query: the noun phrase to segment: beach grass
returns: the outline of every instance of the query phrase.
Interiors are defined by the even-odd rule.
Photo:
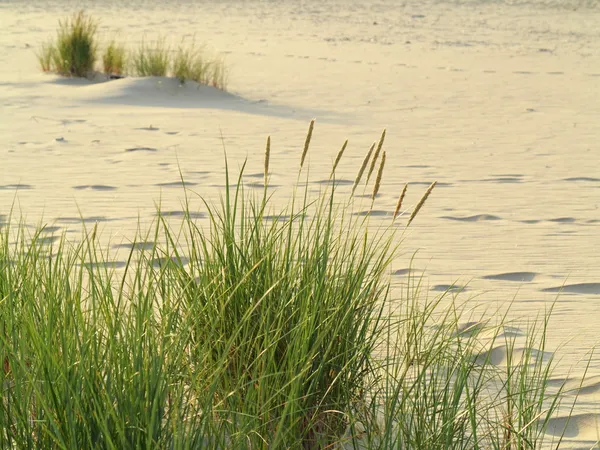
[[[93,70],[97,59],[97,33],[98,23],[93,17],[86,15],[84,11],[79,11],[68,18],[59,21],[59,28],[54,46],[55,48],[53,63],[54,70],[61,75],[80,77],[85,77]]]
[[[199,47],[193,42],[187,46],[180,46],[177,51],[173,60],[173,75],[183,84],[187,80],[195,81],[199,84],[212,86],[218,89],[225,90],[227,83],[227,68],[222,58],[211,57],[203,47]]]
[[[181,45],[174,55],[164,39],[160,37],[153,42],[142,41],[138,48],[131,53],[127,52],[125,45],[112,41],[107,45],[102,55],[102,70],[110,77],[122,77],[131,69],[133,75],[144,77],[154,76],[159,77],[174,76],[183,84],[187,80],[214,87],[221,90],[226,90],[229,71],[222,57],[208,55],[203,46],[198,46],[193,42],[187,46]],[[36,54],[40,69],[44,72],[54,72],[64,76],[87,77],[93,73],[98,55],[97,38],[98,21],[83,11],[79,11],[71,16],[59,21],[59,28],[56,39],[43,44]]]
[[[170,66],[170,49],[163,38],[159,38],[149,45],[144,39],[139,47],[132,55],[132,63],[136,75],[144,77],[151,76],[163,77],[168,75]]]
[[[369,216],[352,215],[355,199],[340,192],[333,180],[314,198],[302,182],[308,169],[304,164],[314,127],[311,122],[294,191],[287,207],[275,209],[268,186],[271,146],[270,138],[265,152],[265,189],[257,191],[243,188],[243,167],[234,178],[226,165],[224,192],[219,203],[203,202],[207,221],[195,221],[187,199],[182,224],[174,225],[159,210],[153,229],[134,238],[122,268],[117,269],[110,252],[101,245],[96,227],[83,233],[77,242],[63,236],[49,246],[41,228],[32,234],[23,222],[0,229],[0,386],[0,448],[190,449],[195,448],[243,449],[270,448],[315,449],[348,448],[387,449],[538,449],[544,444],[544,428],[559,406],[561,391],[550,393],[546,388],[553,360],[539,357],[545,350],[547,315],[540,326],[529,326],[525,352],[514,353],[516,338],[504,333],[505,319],[487,320],[453,303],[443,306],[448,293],[430,300],[423,291],[420,278],[412,276],[400,291],[391,286],[390,271],[401,245],[401,216],[386,227],[372,228]],[[507,351],[504,366],[495,361],[499,343]],[[418,204],[423,215],[432,186]],[[150,247],[136,244],[151,241]]]
[[[125,74],[128,63],[125,45],[116,43],[113,39],[106,48],[103,54],[102,59],[104,73],[110,76],[112,75],[121,76]]]
[[[42,44],[40,50],[36,52],[36,57],[37,57],[40,68],[43,72],[49,72],[54,71],[54,64],[56,57],[56,48],[54,45],[53,41],[49,41],[49,42]]]

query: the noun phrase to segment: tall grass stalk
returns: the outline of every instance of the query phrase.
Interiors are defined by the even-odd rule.
[[[325,449],[336,448],[404,449],[542,448],[544,421],[557,409],[559,397],[545,390],[552,364],[530,352],[520,359],[512,359],[504,372],[491,358],[504,323],[461,328],[463,313],[455,307],[441,307],[443,298],[424,298],[419,279],[411,278],[402,293],[393,291],[388,272],[399,247],[393,228],[372,231],[368,218],[348,213],[352,198],[341,198],[335,185],[316,198],[309,197],[308,188],[278,214],[269,216],[268,176],[263,195],[243,188],[243,169],[234,180],[226,167],[226,190],[218,204],[205,202],[206,222],[193,221],[189,207],[180,229],[160,213],[152,230],[136,239],[156,243],[148,248],[133,241],[123,269],[116,270],[109,253],[100,246],[96,230],[83,234],[77,244],[63,237],[49,247],[41,230],[31,235],[24,224],[3,227],[0,232],[0,375],[0,448],[73,448],[123,449],[262,448]],[[545,326],[538,335],[533,328],[526,348],[544,350]],[[265,176],[271,155],[269,140],[265,158]],[[482,330],[492,331],[492,340],[483,340]],[[516,432],[504,440],[507,428]]]

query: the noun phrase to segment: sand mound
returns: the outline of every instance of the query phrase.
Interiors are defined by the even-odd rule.
[[[587,413],[587,414],[574,415],[570,417],[559,417],[551,419],[548,424],[547,433],[554,436],[560,436],[564,433],[564,437],[577,440],[594,441],[600,439],[600,414]]]
[[[178,79],[165,77],[130,77],[102,83],[92,83],[77,90],[74,95],[80,100],[96,103],[175,108],[187,108],[220,107],[229,106],[233,108],[239,108],[240,104],[245,103],[243,99],[230,93],[225,92],[210,86],[201,85],[192,81],[187,81],[182,84]]]

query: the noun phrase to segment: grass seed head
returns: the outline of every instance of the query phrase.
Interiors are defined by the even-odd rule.
[[[402,206],[403,201],[407,191],[408,183],[406,183],[402,191],[400,196],[394,213],[393,218],[395,220],[399,213]]]
[[[352,191],[352,194],[354,194],[356,188],[359,184],[367,165],[370,159],[372,154],[375,147],[375,143],[373,143],[364,159],[360,169],[355,180]]]
[[[338,165],[348,144],[348,140],[346,140],[343,145],[341,149],[338,153],[333,166],[331,174],[333,176]]]
[[[301,159],[300,168],[302,168],[304,164],[305,160],[310,144],[314,127],[315,120],[313,118],[310,123],[308,132],[306,138],[302,155]]]
[[[376,163],[382,148],[385,138],[386,130],[384,129],[381,136],[379,141],[368,173],[366,182],[368,183],[373,172],[375,168]]]
[[[410,224],[417,215],[434,188],[438,181],[434,181],[429,187],[415,208],[411,215],[407,224],[408,227]]]
[[[269,169],[270,156],[271,148],[271,139],[269,135],[267,139],[265,154],[264,169],[265,187],[267,184]]]
[[[386,158],[386,152],[384,151],[382,155],[382,157],[381,162],[379,167],[375,184],[372,196],[372,198],[374,201],[379,190],[381,184],[383,172],[385,164]]]

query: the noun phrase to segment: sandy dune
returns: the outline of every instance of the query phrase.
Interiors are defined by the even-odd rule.
[[[311,189],[318,190],[345,138],[350,144],[340,167],[340,187],[348,189],[367,150],[385,126],[387,159],[384,183],[371,218],[374,224],[388,223],[403,184],[410,181],[406,203],[409,211],[432,180],[439,182],[424,211],[406,234],[403,257],[395,263],[394,282],[402,286],[412,262],[434,296],[450,288],[454,296],[493,308],[514,298],[512,316],[523,321],[544,313],[562,291],[554,310],[549,344],[561,362],[557,378],[582,375],[588,350],[598,342],[600,287],[600,127],[600,10],[595,0],[467,1],[377,1],[169,2],[79,2],[64,0],[34,2],[9,0],[0,4],[0,221],[7,219],[11,206],[32,225],[44,220],[48,243],[67,228],[76,236],[83,218],[87,227],[97,223],[115,250],[131,248],[133,233],[153,221],[157,203],[175,219],[182,214],[181,174],[192,191],[215,200],[224,188],[223,144],[235,169],[248,159],[246,184],[262,185],[262,155],[267,135],[272,136],[272,182],[276,198],[286,199],[298,169],[299,155],[310,118],[318,121],[310,151]],[[108,82],[64,79],[38,73],[34,49],[54,33],[57,19],[83,5],[102,20],[100,32],[105,41],[116,36],[132,46],[159,33],[175,42],[192,37],[225,54],[231,69],[229,93],[191,83],[181,86],[172,79],[125,79]],[[593,357],[575,417],[568,425],[566,439],[576,447],[589,448],[598,438],[600,356]],[[200,200],[192,198],[197,220],[205,219]],[[492,356],[499,365],[506,358],[501,347]],[[565,425],[564,418],[557,418],[553,430]]]

